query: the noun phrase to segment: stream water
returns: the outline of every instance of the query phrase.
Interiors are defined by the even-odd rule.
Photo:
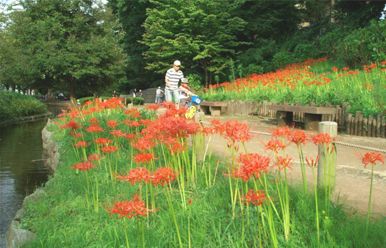
[[[18,210],[22,207],[22,203],[25,197],[33,192],[38,187],[44,184],[48,178],[49,171],[42,160],[43,147],[42,142],[42,130],[47,123],[47,119],[33,122],[29,122],[20,124],[12,124],[4,127],[0,127],[0,247],[6,247],[5,236],[10,223]],[[61,112],[61,107],[49,107],[49,109],[55,116]]]

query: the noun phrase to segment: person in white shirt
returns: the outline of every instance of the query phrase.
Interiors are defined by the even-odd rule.
[[[155,102],[157,104],[161,104],[163,100],[162,97],[163,99],[164,92],[161,88],[160,86],[159,86],[156,91],[156,95]]]
[[[165,95],[166,101],[172,102],[172,95],[173,95],[175,103],[179,104],[179,91],[178,86],[179,80],[183,78],[184,77],[183,73],[180,69],[181,64],[179,60],[175,60],[173,64],[173,68],[170,68],[167,72],[165,78],[165,84],[166,82],[165,91]]]

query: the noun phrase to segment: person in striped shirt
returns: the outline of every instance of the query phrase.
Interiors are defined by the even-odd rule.
[[[170,68],[167,72],[165,78],[165,84],[166,82],[165,90],[165,100],[169,102],[172,102],[172,95],[173,95],[175,103],[179,104],[179,93],[178,84],[180,80],[180,79],[184,78],[183,72],[180,69],[181,64],[179,60],[175,60],[173,64],[173,68]]]

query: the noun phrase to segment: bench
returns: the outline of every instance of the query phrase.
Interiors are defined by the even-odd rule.
[[[279,126],[286,125],[290,125],[293,121],[293,112],[305,113],[305,130],[312,130],[314,131],[318,130],[318,125],[321,120],[322,122],[322,116],[329,114],[336,114],[337,112],[336,108],[327,107],[307,106],[303,106],[281,105],[268,105],[267,108],[269,110],[273,110],[277,111],[276,118],[277,116],[278,124]]]
[[[206,114],[214,116],[220,116],[222,112],[223,113],[227,111],[227,106],[228,106],[227,102],[208,102],[204,101],[200,103],[200,109]]]

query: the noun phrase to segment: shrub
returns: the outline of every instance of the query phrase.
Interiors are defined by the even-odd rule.
[[[40,114],[47,112],[47,106],[32,96],[28,96],[13,92],[4,91],[0,90],[0,122],[7,120],[11,120],[27,116],[35,115]]]

